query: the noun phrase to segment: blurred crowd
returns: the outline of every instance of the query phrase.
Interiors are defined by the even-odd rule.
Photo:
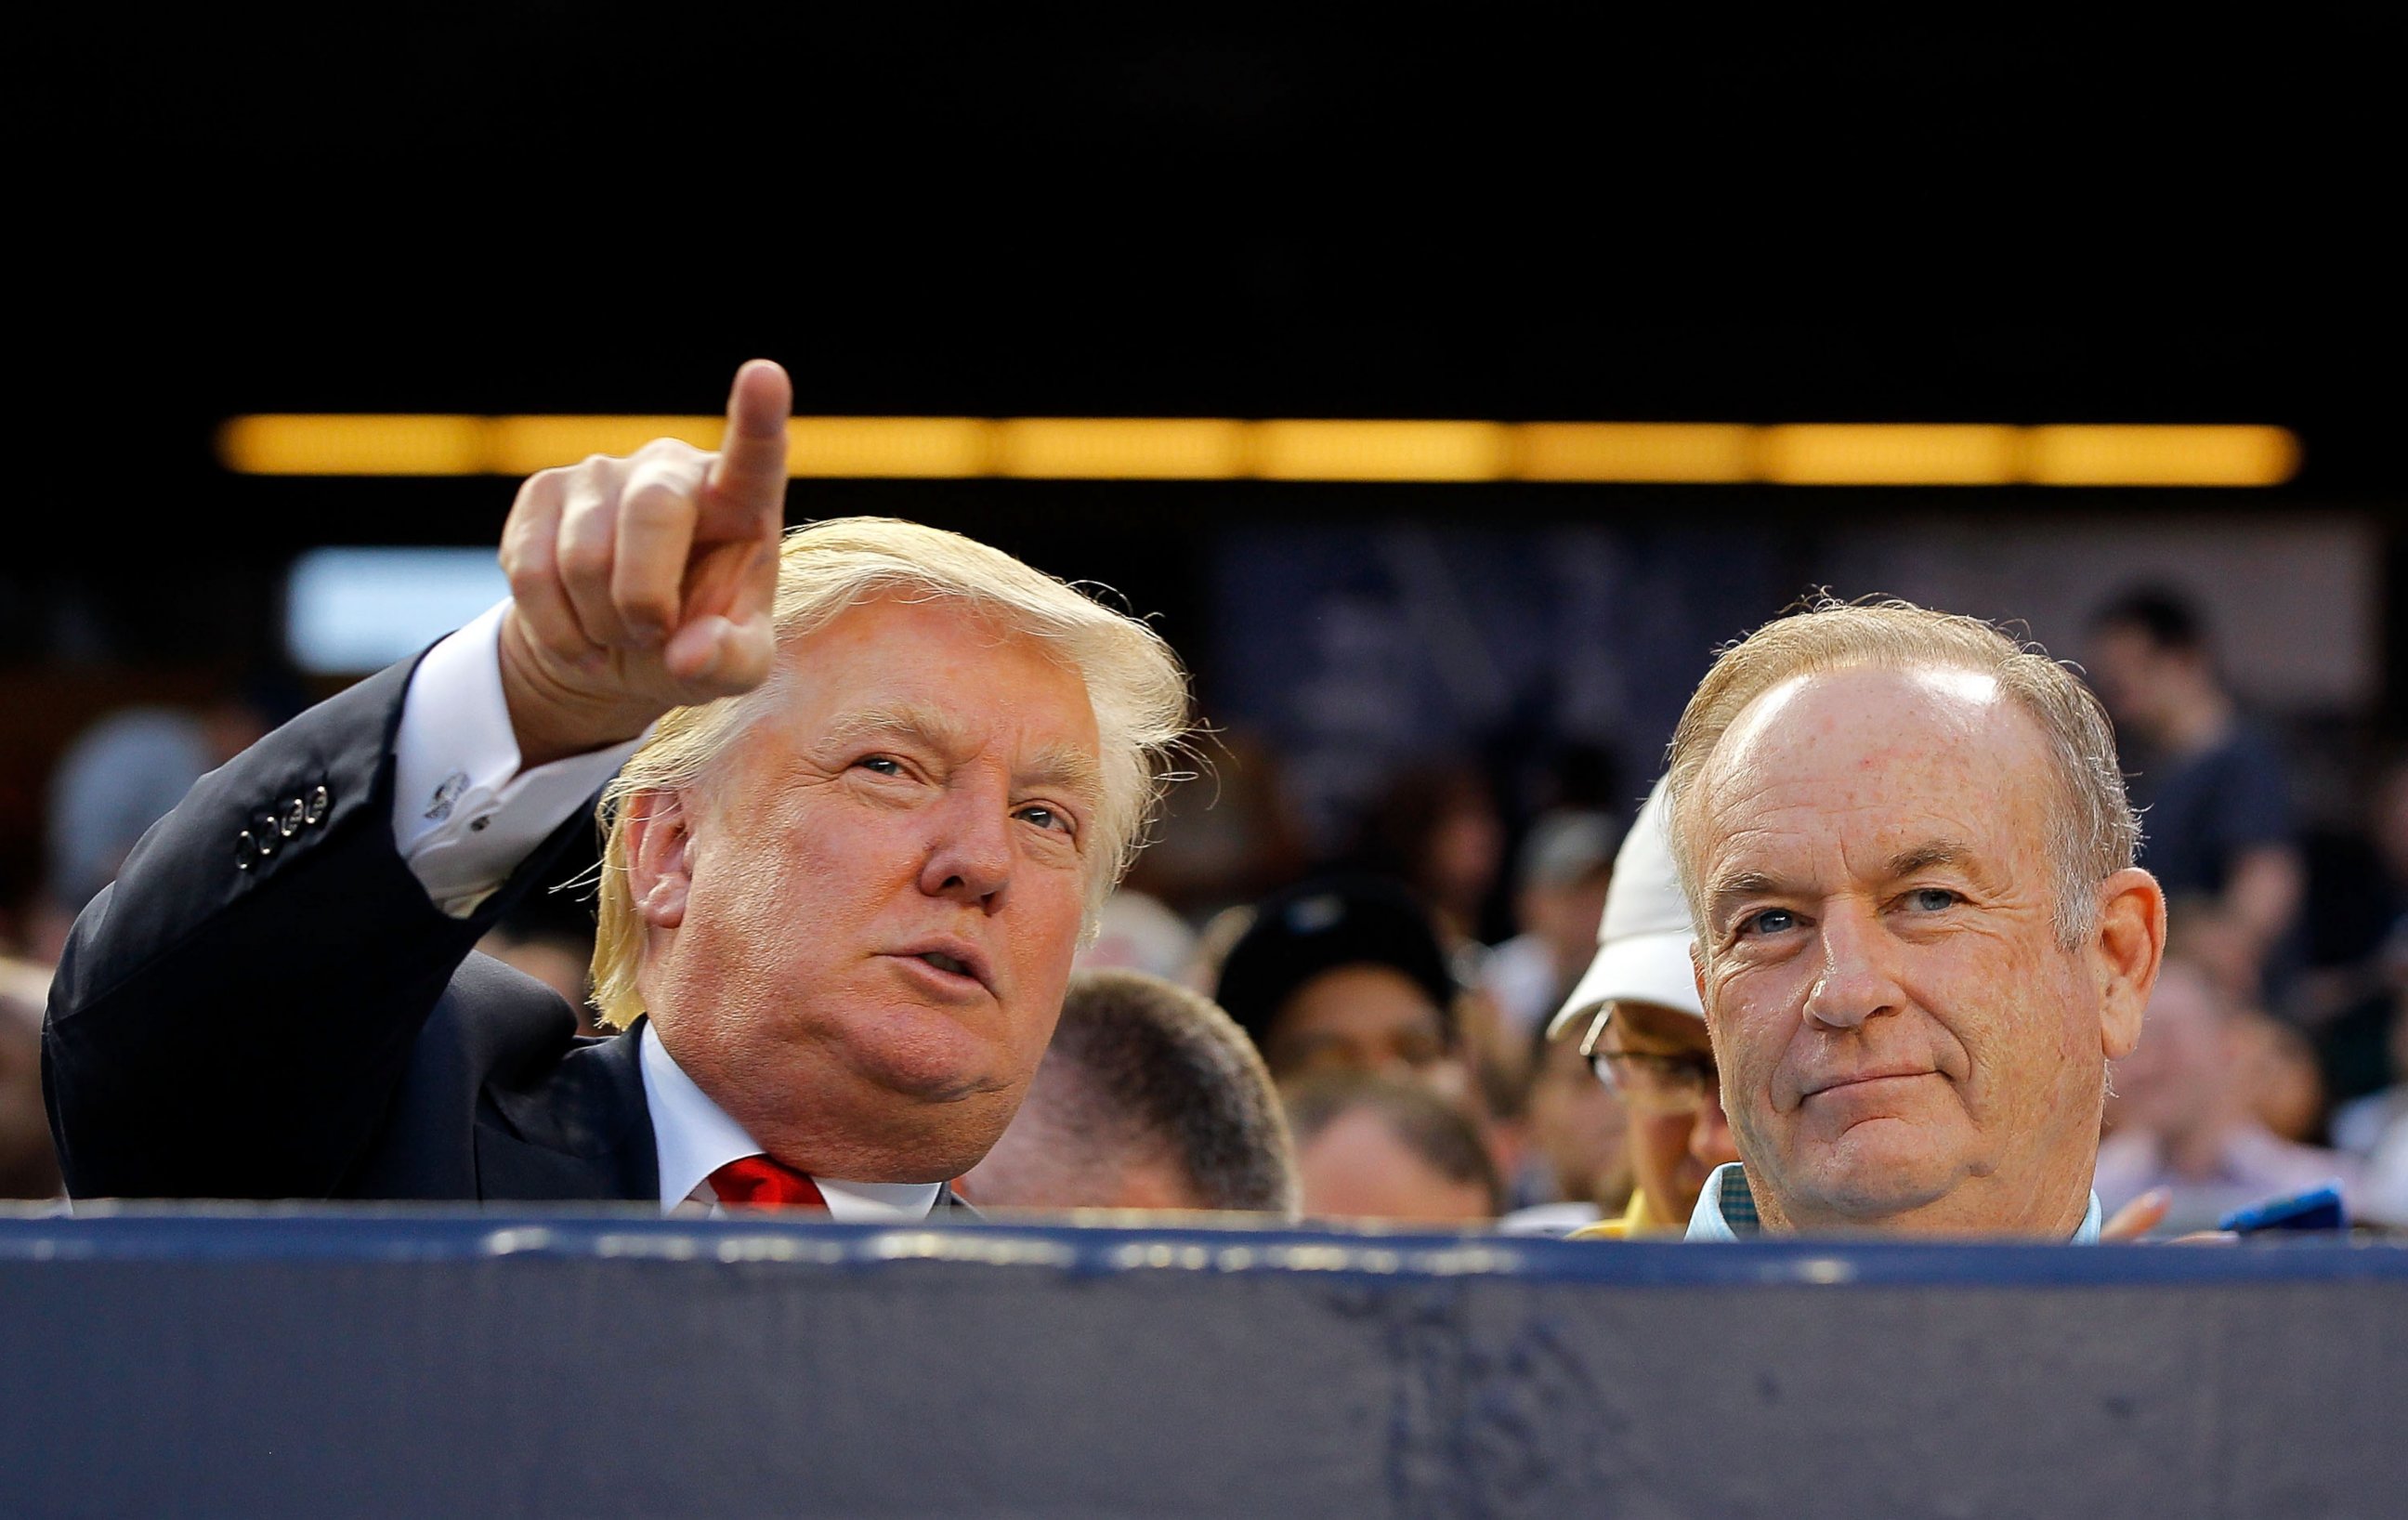
[[[1686,911],[1662,853],[1633,824],[1651,778],[1602,778],[1595,751],[1566,752],[1542,784],[1498,788],[1479,763],[1437,756],[1389,776],[1337,851],[1307,848],[1272,748],[1237,730],[1211,739],[1086,949],[1060,1031],[1019,1120],[961,1189],[982,1209],[1175,1208],[1598,1236],[1679,1233],[1711,1168],[1735,1158],[1686,957]],[[2338,1180],[2355,1219],[2408,1227],[2408,760],[2384,768],[2354,833],[2312,843],[2295,809],[2281,734],[2244,710],[2219,679],[2212,626],[2179,595],[2141,588],[2100,609],[2078,657],[2112,714],[2146,834],[2143,858],[2171,899],[2172,946],[2138,1050],[2115,1067],[2096,1187],[2108,1212],[2163,1189],[2167,1233],[2206,1226],[2233,1207]],[[41,1101],[38,1046],[48,967],[75,914],[186,788],[283,715],[259,700],[232,698],[201,710],[126,710],[86,730],[59,759],[48,789],[42,888],[9,913],[0,973],[0,1197],[49,1198],[60,1189]],[[584,1005],[591,908],[572,890],[523,909],[481,947]]]

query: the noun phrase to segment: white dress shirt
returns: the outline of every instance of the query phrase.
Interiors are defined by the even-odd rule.
[[[660,1200],[664,1212],[705,1211],[715,1217],[722,1212],[708,1178],[724,1164],[763,1152],[745,1130],[694,1083],[665,1049],[649,1021],[640,1032],[640,1064],[647,1102],[652,1114],[659,1160]],[[925,1218],[936,1201],[941,1183],[869,1183],[814,1178],[834,1219],[842,1222],[919,1221]]]
[[[509,878],[532,851],[587,802],[641,744],[643,738],[523,771],[499,673],[498,641],[506,601],[436,645],[414,671],[396,733],[393,829],[397,850],[437,908],[452,917],[466,917]],[[639,1062],[654,1135],[664,1212],[694,1203],[719,1212],[707,1178],[721,1166],[763,1149],[681,1069],[648,1023],[640,1037]],[[814,1178],[835,1220],[877,1222],[924,1220],[942,1183],[869,1183]]]

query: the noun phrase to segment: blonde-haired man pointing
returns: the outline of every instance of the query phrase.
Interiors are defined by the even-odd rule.
[[[426,653],[311,710],[196,787],[83,917],[57,979],[45,1041],[54,1130],[74,1195],[588,1199],[823,1205],[840,1217],[922,1216],[1002,1132],[1044,1052],[1084,921],[1124,868],[1187,710],[1183,674],[1152,631],[985,545],[906,523],[845,519],[782,535],[788,378],[763,360],[738,373],[718,453],[666,441],[529,479],[502,536],[511,599]],[[612,774],[595,985],[613,1039],[580,1041],[559,999],[469,950],[583,823],[585,802]]]

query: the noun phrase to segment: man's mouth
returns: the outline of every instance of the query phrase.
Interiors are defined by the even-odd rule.
[[[1907,1068],[1884,1068],[1819,1079],[1808,1084],[1801,1096],[1801,1100],[1827,1093],[1871,1083],[1935,1074],[1926,1067]]]
[[[949,947],[930,946],[904,949],[892,953],[901,959],[915,961],[951,979],[959,979],[992,991],[988,964],[975,948],[953,940]]]

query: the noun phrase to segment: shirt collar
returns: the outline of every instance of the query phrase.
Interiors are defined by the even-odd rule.
[[[666,1213],[705,1189],[710,1175],[726,1163],[763,1152],[763,1148],[689,1078],[664,1047],[649,1019],[640,1031],[639,1064],[655,1140],[662,1209]],[[860,1183],[815,1177],[833,1219],[841,1222],[918,1221],[926,1218],[943,1184]]]
[[[1710,1175],[1692,1215],[1686,1238],[1692,1240],[1733,1240],[1761,1235],[1761,1226],[1753,1196],[1740,1163],[1722,1164]],[[2095,1191],[2089,1195],[2085,1219],[2067,1243],[2094,1244],[2100,1241],[2102,1224],[2102,1208]]]

